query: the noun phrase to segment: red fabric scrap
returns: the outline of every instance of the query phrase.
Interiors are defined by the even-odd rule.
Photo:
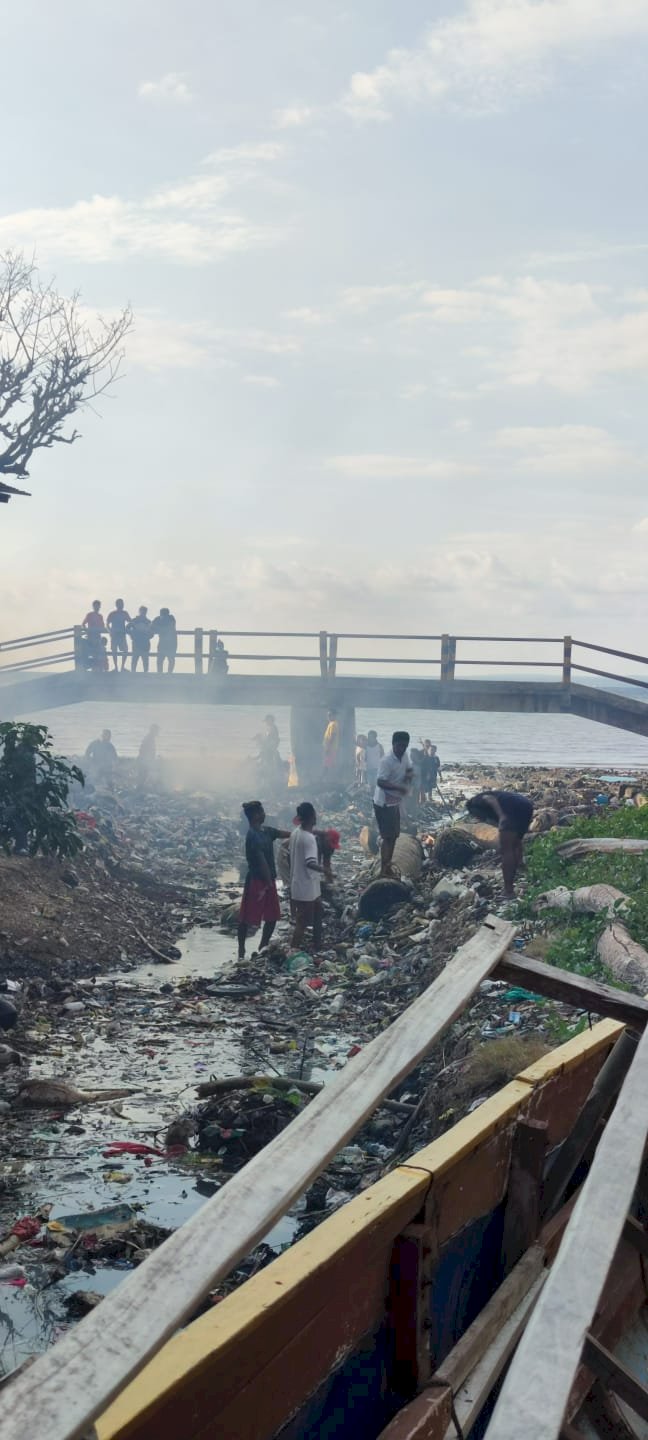
[[[104,1158],[111,1158],[121,1154],[128,1154],[136,1156],[141,1156],[152,1155],[162,1157],[165,1152],[158,1148],[152,1147],[142,1143],[127,1141],[120,1142],[112,1142],[108,1148],[102,1152]]]
[[[27,1216],[17,1220],[11,1229],[10,1234],[14,1235],[22,1241],[27,1241],[32,1239],[40,1232],[43,1222],[40,1218]]]

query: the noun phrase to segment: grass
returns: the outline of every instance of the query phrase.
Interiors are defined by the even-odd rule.
[[[623,919],[634,940],[648,948],[648,854],[593,854],[576,861],[564,861],[558,853],[558,848],[572,839],[606,837],[648,839],[648,806],[640,808],[605,809],[595,816],[581,819],[566,827],[536,839],[527,849],[527,891],[517,910],[521,920],[537,919],[533,904],[540,894],[559,885],[565,885],[570,889],[597,883],[608,883],[629,896],[629,908]],[[601,964],[596,954],[596,943],[607,922],[606,915],[579,915],[553,909],[542,912],[542,923],[549,928],[546,962],[588,977],[614,983],[613,979]]]

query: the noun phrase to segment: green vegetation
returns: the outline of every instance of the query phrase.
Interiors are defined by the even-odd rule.
[[[603,809],[595,816],[581,819],[535,840],[527,852],[527,891],[518,911],[521,919],[538,918],[533,906],[539,895],[562,884],[571,889],[598,883],[608,883],[629,896],[629,905],[622,918],[634,940],[648,948],[648,854],[592,854],[575,861],[565,861],[558,853],[559,847],[571,840],[598,837],[635,838],[648,839],[648,806],[640,808]],[[605,915],[577,915],[552,908],[542,913],[542,923],[546,927],[549,943],[544,958],[547,962],[608,983],[615,983],[596,956],[596,942],[608,922]]]
[[[52,754],[52,738],[46,727],[25,723],[0,723],[0,847],[7,853],[26,852],[33,856],[38,853],[67,857],[75,854],[83,847],[74,816],[69,809],[68,798],[70,788],[75,781],[83,786],[84,778],[79,768]]]

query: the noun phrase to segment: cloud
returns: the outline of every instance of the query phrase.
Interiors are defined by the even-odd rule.
[[[593,426],[564,424],[559,426],[526,426],[503,428],[497,433],[496,442],[501,448],[519,452],[519,463],[527,470],[540,473],[589,473],[594,469],[622,467],[626,470],[640,463],[638,458],[605,429]]]
[[[421,291],[418,309],[401,314],[401,323],[408,326],[429,325],[468,328],[470,342],[462,354],[482,362],[491,384],[502,380],[519,387],[542,385],[567,392],[585,391],[604,375],[648,373],[648,300],[639,293],[632,302],[608,289],[581,282],[568,283],[528,276],[507,279],[501,276],[484,278],[463,288],[444,289],[427,287]],[[489,345],[479,343],[487,337]]]
[[[286,129],[302,127],[310,122],[314,114],[313,108],[305,105],[295,105],[275,110],[273,117],[274,126],[278,129]]]
[[[169,72],[156,81],[145,81],[140,84],[138,90],[139,97],[147,101],[177,104],[188,104],[193,98],[192,92],[183,73],[175,72]]]
[[[225,202],[235,189],[258,183],[259,168],[279,157],[282,147],[273,145],[243,146],[218,152],[205,163],[212,168],[162,187],[139,199],[100,195],[62,207],[32,209],[0,217],[0,247],[38,249],[39,255],[69,257],[90,263],[113,262],[129,257],[146,257],[195,264],[209,263],[235,253],[263,247],[276,241],[280,231],[268,222],[257,222]]]
[[[324,312],[310,307],[299,307],[285,312],[286,318],[308,326],[315,326],[328,323],[331,317]]]
[[[260,388],[274,388],[279,386],[280,382],[276,377],[266,374],[258,374],[248,373],[243,377],[244,383],[256,386]]]
[[[644,517],[633,526],[633,530],[638,533],[648,533],[648,517]]]
[[[449,460],[378,453],[367,453],[363,454],[345,454],[333,456],[326,462],[327,468],[351,478],[373,479],[394,478],[414,478],[425,477],[443,479],[450,477],[476,473],[478,467]]]
[[[580,65],[620,40],[638,40],[648,35],[648,8],[644,0],[557,0],[470,0],[457,14],[433,21],[415,47],[392,50],[383,64],[368,72],[355,72],[342,105],[356,119],[385,120],[399,103],[453,104],[478,114],[498,110],[530,94],[541,92],[551,82],[558,61]]]

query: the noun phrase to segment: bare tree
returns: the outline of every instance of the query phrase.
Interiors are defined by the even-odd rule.
[[[92,326],[81,307],[78,292],[69,297],[60,296],[52,283],[43,284],[34,264],[18,253],[0,254],[0,474],[26,477],[33,452],[57,443],[73,444],[80,432],[66,424],[78,410],[106,392],[119,373],[123,355],[123,341],[132,323],[132,311],[127,307],[117,318],[108,321],[98,318]]]

